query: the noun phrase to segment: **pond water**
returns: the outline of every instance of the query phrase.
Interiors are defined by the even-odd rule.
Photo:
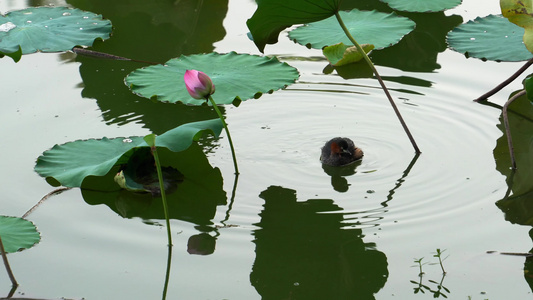
[[[209,163],[223,183],[211,203],[190,204],[171,221],[174,245],[168,299],[431,299],[438,290],[449,299],[529,299],[532,289],[524,270],[525,257],[491,254],[486,251],[526,253],[532,248],[528,225],[511,219],[495,204],[508,193],[508,154],[500,155],[493,149],[505,141],[500,128],[501,110],[495,106],[478,104],[472,101],[514,73],[523,63],[496,63],[467,58],[443,46],[446,32],[461,22],[499,12],[498,1],[466,0],[457,8],[418,22],[418,32],[390,50],[376,51],[372,56],[423,153],[417,157],[376,80],[367,77],[349,80],[323,71],[327,64],[320,51],[307,49],[288,40],[284,31],[278,44],[266,47],[265,55],[276,55],[302,73],[298,81],[286,89],[245,102],[238,107],[225,107],[241,172],[236,185],[230,150],[224,133],[219,141],[207,143]],[[122,81],[127,74],[144,64],[97,60],[69,54],[38,54],[24,56],[18,64],[7,58],[1,59],[3,100],[1,109],[3,150],[0,178],[2,184],[1,215],[21,216],[54,188],[33,171],[37,156],[54,145],[80,139],[158,134],[188,121],[215,117],[209,108],[152,102],[131,94]],[[167,265],[167,241],[163,219],[139,213],[123,199],[73,189],[50,198],[28,216],[41,232],[42,241],[32,249],[8,256],[19,285],[14,297],[88,299],[160,299]],[[177,5],[161,2],[130,1],[126,6],[105,1],[10,1],[0,2],[0,12],[41,5],[67,5],[101,14],[115,25],[113,38],[95,45],[95,50],[138,59],[163,62],[178,55],[215,51],[260,54],[248,37],[245,22],[255,11],[255,1],[178,1]],[[321,145],[334,136],[349,136],[366,152],[363,160],[348,175],[330,176],[319,163]],[[521,77],[489,100],[496,105],[503,105],[511,93],[522,88]],[[0,297],[9,293],[11,285],[6,273],[0,270]],[[437,249],[443,250],[445,277],[434,254]],[[189,20],[179,5],[195,11],[196,24]],[[420,277],[414,260],[422,258],[424,276]],[[533,190],[527,181],[521,192]],[[523,207],[524,219],[532,218]],[[429,288],[417,292],[420,283]]]

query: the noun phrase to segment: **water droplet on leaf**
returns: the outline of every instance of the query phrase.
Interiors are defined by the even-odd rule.
[[[0,31],[3,32],[7,32],[11,30],[12,29],[16,28],[16,26],[15,24],[11,22],[6,22],[8,23],[1,24],[0,27]]]

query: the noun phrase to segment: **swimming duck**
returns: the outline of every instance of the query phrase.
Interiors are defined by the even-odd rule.
[[[336,137],[327,142],[322,149],[322,153],[320,159],[322,163],[327,165],[334,166],[342,166],[347,165],[360,159],[364,156],[363,151],[355,146],[352,140],[348,138]]]

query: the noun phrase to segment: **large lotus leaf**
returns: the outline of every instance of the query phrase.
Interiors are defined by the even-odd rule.
[[[351,34],[359,44],[373,44],[376,49],[382,49],[393,45],[400,41],[402,37],[412,31],[415,27],[415,23],[407,18],[392,14],[388,14],[375,11],[362,11],[355,9],[349,12],[340,12],[340,16]],[[330,17],[330,18],[299,27],[293,30],[289,33],[289,37],[300,44],[309,46],[313,48],[319,49],[342,42],[347,45],[353,45],[341,28],[335,16]]]
[[[58,181],[61,185],[69,187],[80,187],[83,180],[88,176],[104,176],[114,165],[124,163],[128,160],[125,154],[134,148],[149,147],[144,141],[143,137],[131,137],[125,138],[79,140],[60,145],[56,145],[51,149],[45,152],[38,158],[35,170],[38,174],[44,177],[51,177]],[[174,152],[182,151],[188,148],[194,141],[199,139],[203,132],[208,131],[218,137],[222,129],[222,123],[219,118],[211,120],[189,123],[179,126],[164,133],[157,138],[156,146],[167,148]]]
[[[453,8],[460,4],[461,4],[462,0],[379,0],[386,3],[392,8],[396,10],[414,12],[436,12],[445,10]]]
[[[531,52],[533,52],[533,4],[532,0],[500,0],[500,4],[502,13],[504,17],[508,18],[511,22],[525,29],[523,40],[527,48]]]
[[[341,0],[257,0],[257,9],[253,16],[247,21],[247,25],[253,37],[254,42],[260,51],[263,52],[265,45],[277,43],[279,34],[282,30],[295,24],[302,24],[319,21],[327,18],[335,14],[338,9]]]
[[[33,223],[27,220],[18,217],[0,216],[0,237],[6,253],[11,253],[30,248],[40,241],[40,235]]]
[[[524,29],[510,22],[505,18],[500,15],[490,15],[484,18],[479,17],[472,21],[470,21],[457,27],[448,34],[447,39],[449,46],[454,50],[468,56],[485,60],[504,61],[522,61],[531,59],[533,56],[527,49],[524,44],[522,38],[524,33]]]
[[[216,87],[216,91],[213,97],[217,104],[239,104],[241,100],[245,100],[258,97],[263,93],[283,88],[295,82],[299,75],[297,70],[285,63],[281,63],[277,59],[245,54],[239,54],[232,52],[225,54],[214,53],[185,56],[169,60],[165,65],[157,65],[139,69],[129,74],[125,81],[133,92],[147,98],[155,97],[160,101],[173,103],[178,102],[193,105],[200,105],[206,102],[205,100],[198,100],[191,97],[186,89],[183,77],[186,69],[194,69],[206,73],[212,80]]]
[[[64,7],[36,7],[12,12],[0,17],[0,55],[11,55],[19,51],[23,54],[33,53],[38,51],[47,52],[60,52],[69,50],[76,46],[91,46],[96,38],[105,39],[109,38],[112,27],[111,22],[107,20],[103,20],[101,16],[90,12],[86,12],[78,9],[72,9]]]

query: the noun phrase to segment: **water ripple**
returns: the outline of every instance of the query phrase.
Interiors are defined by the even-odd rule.
[[[461,91],[445,90],[416,86],[407,93],[397,91],[392,93],[398,105],[422,152],[412,167],[408,169],[415,157],[414,151],[383,93],[372,79],[359,79],[354,86],[335,76],[318,76],[321,83],[309,81],[304,74],[300,82],[283,91],[263,96],[260,101],[245,104],[228,112],[241,163],[244,173],[253,172],[257,188],[279,185],[297,190],[299,199],[332,199],[344,209],[346,227],[371,227],[400,220],[418,223],[437,218],[451,218],[467,206],[480,205],[487,195],[486,186],[492,183],[484,181],[495,171],[492,150],[500,133],[495,126],[499,111],[475,103],[461,96]],[[332,178],[323,171],[319,161],[320,149],[325,142],[335,136],[350,137],[366,154],[353,175],[344,177],[348,189],[342,192],[334,190]],[[392,89],[402,85],[390,83]],[[495,176],[490,176],[493,183]]]

